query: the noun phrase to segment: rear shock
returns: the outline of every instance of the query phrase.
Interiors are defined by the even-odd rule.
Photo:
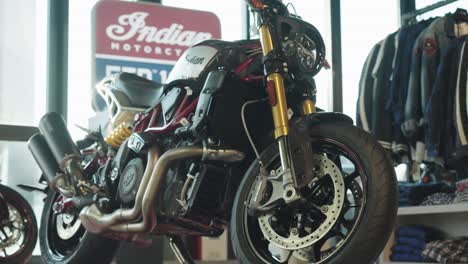
[[[118,148],[131,136],[132,132],[132,127],[128,125],[124,122],[118,126],[105,138],[105,142],[111,146],[115,148]]]

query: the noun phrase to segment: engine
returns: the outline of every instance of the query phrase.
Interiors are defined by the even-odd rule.
[[[124,204],[130,204],[134,202],[135,198],[143,176],[144,170],[144,166],[142,158],[135,158],[129,161],[123,170],[121,174],[118,186],[117,193],[117,198]]]

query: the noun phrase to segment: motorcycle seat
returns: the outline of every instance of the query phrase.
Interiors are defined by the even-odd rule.
[[[131,73],[122,72],[116,75],[114,81],[114,88],[119,91],[125,94],[128,99],[130,104],[135,107],[148,108],[152,106],[159,100],[163,93],[162,84],[155,82]]]

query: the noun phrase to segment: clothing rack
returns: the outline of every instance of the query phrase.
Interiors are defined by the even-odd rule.
[[[418,16],[427,13],[431,11],[447,5],[459,1],[457,0],[444,0],[440,1],[428,6],[417,10],[403,15],[402,17],[402,21],[404,25],[408,24],[411,21],[416,19],[417,17]]]

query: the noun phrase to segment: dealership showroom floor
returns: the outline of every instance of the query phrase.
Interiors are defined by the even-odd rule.
[[[0,263],[124,264],[129,263],[210,263],[214,264],[285,263],[355,264],[468,263],[468,0],[147,0],[0,0]]]

